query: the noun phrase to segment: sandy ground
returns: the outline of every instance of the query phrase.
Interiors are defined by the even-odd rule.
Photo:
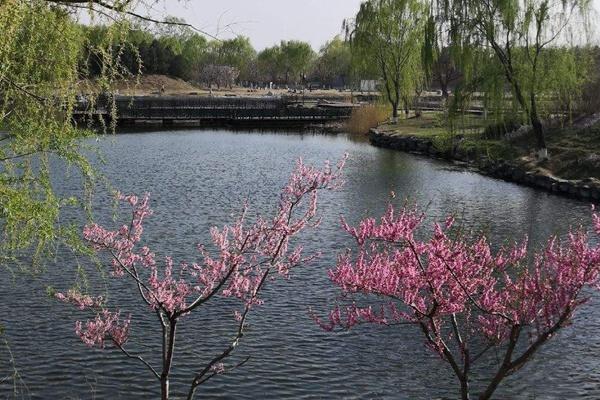
[[[134,80],[117,82],[114,89],[121,95],[134,95],[138,96],[161,95],[209,95],[212,93],[206,88],[197,86],[189,82],[183,80],[162,75],[145,75],[140,78],[139,83]],[[230,89],[218,89],[214,88],[212,92],[213,96],[236,96],[240,97],[271,96],[291,95],[302,96],[303,94],[298,92],[291,92],[286,89],[275,89],[271,90],[259,89],[252,90],[247,88],[239,87],[234,87]],[[349,99],[351,95],[350,91],[342,92],[335,90],[316,90],[310,91],[306,90],[304,96],[311,97],[343,100],[344,99]]]

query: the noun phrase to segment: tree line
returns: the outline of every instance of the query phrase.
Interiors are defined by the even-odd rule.
[[[315,52],[309,43],[296,40],[282,41],[278,44],[257,52],[248,38],[243,36],[224,40],[210,39],[188,28],[180,26],[154,31],[138,26],[125,30],[125,37],[114,37],[110,57],[118,57],[125,74],[164,74],[205,85],[221,87],[237,84],[273,84],[286,85],[306,84],[313,82],[325,87],[344,86],[349,82],[351,62],[350,45],[340,37],[336,37],[322,47],[319,52]],[[84,26],[90,50],[107,40],[108,26]],[[104,57],[86,56],[82,65],[89,76],[94,77],[103,71]]]
[[[477,100],[496,121],[512,120],[532,125],[540,155],[547,155],[543,121],[553,116],[568,119],[578,112],[594,111],[598,105],[594,95],[600,84],[596,73],[600,52],[585,41],[589,1],[573,0],[557,4],[544,0],[526,1],[418,0],[370,0],[363,2],[355,18],[344,22],[345,35],[334,37],[316,53],[307,42],[290,40],[256,52],[248,37],[239,36],[228,40],[209,39],[184,25],[183,21],[170,18],[179,24],[152,30],[140,25],[123,30],[125,37],[115,37],[111,57],[117,57],[126,74],[166,74],[211,87],[230,87],[236,84],[266,87],[270,84],[345,88],[357,87],[363,79],[379,81],[379,89],[392,108],[392,120],[397,121],[399,108],[409,113],[425,90],[438,89],[450,116],[461,112]],[[84,28],[92,49],[107,38],[108,26],[93,26]],[[84,65],[90,75],[101,74],[104,58],[88,56]]]

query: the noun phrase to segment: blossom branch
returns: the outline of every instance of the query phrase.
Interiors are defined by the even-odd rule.
[[[469,399],[469,377],[473,364],[492,348],[502,348],[502,360],[495,375],[479,398],[483,400],[489,399],[504,378],[522,368],[552,335],[571,323],[573,312],[587,300],[581,294],[584,287],[598,288],[600,269],[600,246],[591,244],[587,234],[583,229],[570,232],[563,242],[551,237],[545,248],[534,256],[531,265],[527,265],[528,255],[527,240],[494,253],[485,236],[470,238],[461,235],[451,240],[447,235],[455,220],[451,217],[446,218],[445,225],[434,223],[432,236],[422,241],[414,239],[424,218],[418,211],[404,208],[397,213],[391,205],[378,222],[368,217],[352,228],[342,219],[342,228],[355,239],[358,248],[355,257],[349,252],[339,257],[336,267],[329,271],[330,280],[341,289],[344,298],[354,300],[352,296],[358,294],[392,299],[404,307],[400,310],[394,303],[377,315],[368,307],[348,307],[342,310],[338,304],[329,314],[328,324],[314,318],[325,330],[332,330],[337,326],[344,329],[366,323],[390,325],[404,321],[418,325],[428,346],[447,362],[459,380],[462,400]],[[474,336],[479,336],[488,343],[478,354],[472,357],[470,342]],[[532,341],[519,356],[514,355],[526,331]],[[600,216],[593,212],[593,226],[596,234],[600,234]],[[459,365],[457,351],[462,361]]]
[[[206,251],[202,245],[198,247],[203,261],[191,264],[181,263],[178,268],[170,257],[165,257],[163,265],[159,266],[153,254],[147,246],[139,248],[145,218],[152,215],[147,194],[143,197],[118,195],[118,199],[130,204],[133,215],[128,224],[114,230],[109,230],[96,224],[85,226],[84,237],[96,250],[106,250],[112,257],[112,277],[124,277],[133,280],[142,300],[158,317],[162,332],[162,371],[154,370],[143,358],[128,353],[123,346],[128,337],[130,320],[120,321],[119,313],[102,309],[94,320],[76,324],[76,332],[87,345],[103,347],[107,338],[114,339],[118,348],[126,355],[145,364],[160,381],[163,400],[168,399],[170,388],[169,382],[176,348],[177,326],[183,318],[216,296],[235,298],[244,304],[243,314],[236,313],[239,324],[236,334],[227,348],[213,359],[195,376],[190,389],[190,397],[194,395],[196,388],[214,376],[225,371],[221,361],[230,356],[243,338],[248,312],[261,304],[260,294],[270,275],[288,277],[289,271],[308,259],[302,257],[302,246],[290,251],[291,238],[307,227],[318,226],[317,207],[317,191],[334,189],[341,185],[341,172],[346,156],[333,170],[328,164],[321,170],[305,165],[300,159],[281,193],[275,214],[271,219],[259,218],[252,224],[246,224],[246,206],[239,218],[231,225],[211,229],[212,242],[216,249],[216,257]],[[75,297],[73,302],[90,303],[90,299]],[[245,360],[229,370],[235,369],[245,364]]]

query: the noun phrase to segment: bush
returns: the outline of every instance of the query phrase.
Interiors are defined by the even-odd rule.
[[[346,122],[346,127],[350,134],[368,134],[371,129],[388,120],[388,111],[385,106],[371,104],[355,108],[352,111],[350,119]]]
[[[522,126],[522,122],[520,119],[512,117],[496,123],[487,126],[482,133],[482,137],[485,139],[501,139],[505,137],[509,133],[517,130]]]

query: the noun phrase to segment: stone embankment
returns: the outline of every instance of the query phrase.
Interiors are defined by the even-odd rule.
[[[463,163],[464,165],[474,168],[479,172],[485,175],[546,191],[556,194],[596,203],[600,203],[600,184],[598,180],[589,179],[575,180],[566,180],[533,171],[528,170],[521,166],[502,160],[494,160],[484,157],[477,158],[475,154],[469,154],[463,151],[457,146],[451,151],[440,151],[436,149],[431,139],[425,138],[387,133],[372,129],[370,133],[370,142],[375,146],[423,155],[434,158]]]

